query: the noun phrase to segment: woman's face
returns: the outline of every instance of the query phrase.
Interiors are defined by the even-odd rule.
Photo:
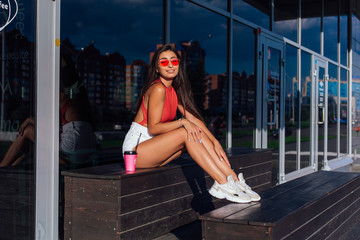
[[[159,58],[157,64],[157,71],[160,75],[160,79],[161,78],[165,80],[171,80],[178,75],[179,69],[179,61],[175,53],[169,50],[162,52],[159,56]]]

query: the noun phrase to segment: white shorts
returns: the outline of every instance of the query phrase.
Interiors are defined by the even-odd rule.
[[[124,155],[125,150],[126,151],[132,151],[137,144],[140,134],[141,132],[141,136],[139,142],[140,143],[150,139],[153,137],[148,131],[148,128],[141,125],[135,122],[132,122],[132,123],[129,130],[126,135],[124,140],[122,150]]]
[[[74,121],[66,124],[62,126],[62,131],[60,135],[60,151],[71,152],[84,149],[91,149],[96,147],[96,139],[91,126],[88,122],[78,121]]]

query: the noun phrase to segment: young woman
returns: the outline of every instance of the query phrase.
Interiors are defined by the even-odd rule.
[[[230,201],[241,203],[260,200],[260,196],[248,187],[240,173],[238,177],[231,168],[227,157],[219,142],[210,132],[206,127],[194,104],[189,83],[184,70],[184,65],[178,53],[172,45],[164,45],[157,50],[152,59],[149,71],[148,78],[143,87],[141,95],[137,105],[137,114],[125,138],[123,145],[123,152],[135,149],[139,136],[141,141],[137,149],[137,168],[147,168],[163,166],[180,156],[183,152],[187,151],[193,160],[211,176],[216,181],[209,191],[212,196],[222,199],[226,198]],[[174,121],[177,110],[182,114],[183,118]]]

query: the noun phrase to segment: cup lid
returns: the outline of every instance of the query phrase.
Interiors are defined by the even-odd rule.
[[[133,155],[138,153],[135,151],[124,151],[124,154]]]

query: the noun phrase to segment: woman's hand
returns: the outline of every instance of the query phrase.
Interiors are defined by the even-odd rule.
[[[34,119],[31,117],[30,117],[26,119],[21,125],[19,129],[18,134],[20,136],[22,136],[26,128],[30,125],[32,125],[33,128],[34,123]]]
[[[189,141],[191,141],[191,137],[196,143],[200,143],[202,142],[202,138],[201,135],[202,129],[192,122],[184,118],[185,119],[181,119],[181,123],[184,128],[186,129],[187,133],[188,142]]]
[[[214,150],[215,152],[218,156],[220,161],[225,161],[230,168],[230,164],[226,154],[225,153],[220,143],[218,143],[220,142],[216,140],[213,142],[214,146]]]

